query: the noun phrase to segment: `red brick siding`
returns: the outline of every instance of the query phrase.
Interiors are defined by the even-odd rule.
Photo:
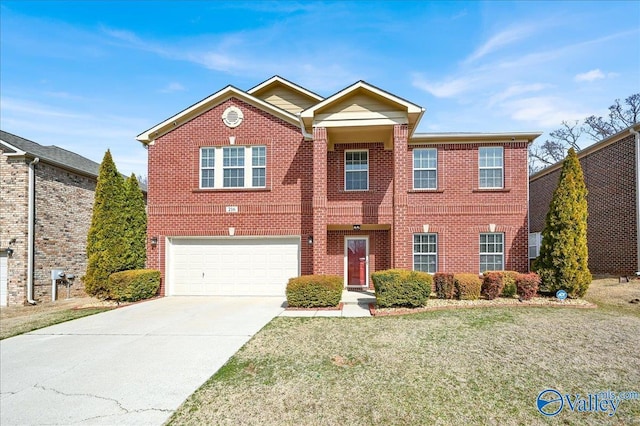
[[[589,154],[580,159],[585,179],[585,183],[589,192],[587,197],[589,214],[587,235],[589,252],[589,268],[593,274],[633,274],[637,268],[637,263],[636,196],[636,174],[634,139],[632,134],[622,139]],[[558,183],[561,170],[559,169],[530,181],[530,192],[531,232],[541,232],[544,227],[545,219],[553,193]]]

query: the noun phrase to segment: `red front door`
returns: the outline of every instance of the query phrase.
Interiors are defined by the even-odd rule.
[[[363,238],[364,239],[347,239],[347,262],[348,266],[347,281],[347,285],[352,286],[363,286],[367,285],[366,251],[367,240]]]

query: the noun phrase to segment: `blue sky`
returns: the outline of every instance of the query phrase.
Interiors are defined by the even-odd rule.
[[[120,172],[146,175],[146,152],[134,136],[229,84],[246,90],[277,74],[326,97],[361,79],[427,108],[418,132],[459,132],[550,131],[560,126],[562,120],[580,120],[590,115],[605,115],[612,102],[640,91],[640,1],[445,2],[407,1],[367,2],[169,1],[1,1],[0,6],[0,123],[2,129],[45,145],[58,145],[100,162],[106,149],[111,149]]]

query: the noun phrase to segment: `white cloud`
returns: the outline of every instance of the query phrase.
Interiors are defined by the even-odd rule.
[[[172,82],[167,85],[167,86],[160,90],[161,93],[170,93],[175,92],[182,91],[186,90],[184,86],[181,84],[177,82]]]
[[[447,98],[454,97],[463,93],[472,87],[476,79],[471,77],[455,78],[451,78],[441,82],[434,82],[425,80],[422,76],[415,74],[413,80],[413,86],[425,91],[439,98]]]
[[[576,105],[569,102],[563,98],[552,96],[540,96],[536,97],[523,98],[506,102],[502,106],[509,113],[510,117],[514,120],[532,124],[540,127],[549,128],[559,127],[562,121],[580,120],[589,115],[587,111],[579,111]]]
[[[551,84],[541,83],[534,83],[532,84],[517,84],[510,86],[505,90],[491,97],[489,101],[489,106],[492,106],[496,104],[504,101],[511,98],[516,97],[523,94],[533,92],[538,92],[548,88],[553,87]]]
[[[575,81],[580,82],[591,82],[599,79],[603,79],[606,78],[605,74],[599,69],[595,69],[584,73],[578,74],[575,77]]]
[[[516,27],[510,28],[496,34],[473,52],[464,62],[469,63],[473,62],[506,46],[525,38],[534,32],[536,28],[530,25],[521,25]]]

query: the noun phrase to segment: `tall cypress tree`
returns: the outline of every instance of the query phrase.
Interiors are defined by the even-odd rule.
[[[125,200],[126,204],[123,213],[124,218],[123,220],[126,226],[125,235],[125,241],[126,249],[124,255],[122,270],[126,270],[141,269],[145,267],[146,257],[146,233],[147,219],[144,198],[135,174],[132,174],[125,182],[124,188],[125,192]]]
[[[100,166],[97,182],[91,225],[87,236],[87,253],[88,261],[86,274],[83,280],[87,294],[103,298],[108,297],[107,279],[111,273],[121,271],[125,225],[122,219],[122,215],[125,205],[123,178],[118,172],[108,149]]]
[[[565,290],[570,297],[580,297],[585,294],[592,279],[588,266],[587,227],[587,191],[580,163],[574,150],[570,149],[564,162],[558,185],[554,193],[546,219],[539,256],[534,263],[534,268],[539,274],[542,281],[541,290],[554,292],[561,289]]]

